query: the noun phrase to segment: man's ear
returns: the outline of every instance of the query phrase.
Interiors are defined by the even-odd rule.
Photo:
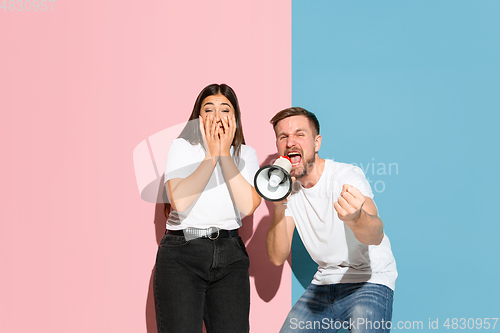
[[[321,146],[322,139],[321,135],[318,134],[315,139],[315,152],[316,154],[319,150]]]

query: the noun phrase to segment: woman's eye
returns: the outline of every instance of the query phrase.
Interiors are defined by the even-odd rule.
[[[227,113],[231,112],[228,110],[222,110],[222,112]]]
[[[207,109],[203,111],[207,112],[205,113],[212,112],[212,110],[211,109]]]

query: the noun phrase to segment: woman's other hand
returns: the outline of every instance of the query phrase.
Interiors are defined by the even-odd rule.
[[[236,115],[232,114],[227,117],[221,117],[222,128],[219,128],[219,132],[221,148],[220,152],[222,156],[230,156],[230,149],[235,135],[237,124],[236,126],[236,121],[235,116]]]
[[[204,120],[200,116],[200,130],[207,155],[209,157],[216,163],[220,155],[221,146],[220,133],[220,129],[213,116],[208,116]]]

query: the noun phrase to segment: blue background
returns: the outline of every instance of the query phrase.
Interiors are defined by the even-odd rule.
[[[319,156],[361,166],[371,183],[377,205],[396,259],[399,275],[396,285],[393,321],[422,321],[427,331],[429,320],[439,319],[439,331],[445,331],[445,318],[500,318],[499,283],[500,278],[498,237],[500,232],[498,212],[499,164],[500,74],[500,1],[486,1],[334,0],[293,0],[292,5],[292,104],[316,113],[320,121],[323,141]],[[296,234],[292,248],[292,299],[294,303],[309,284],[317,266],[310,259]]]

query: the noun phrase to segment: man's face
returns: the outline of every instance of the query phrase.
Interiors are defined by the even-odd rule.
[[[316,153],[319,149],[321,140],[319,135],[316,135],[314,130],[308,118],[301,115],[285,118],[277,123],[275,129],[277,141],[277,148],[280,155],[288,156],[292,163],[291,175],[299,179],[305,176],[309,173],[309,169],[314,165]]]

